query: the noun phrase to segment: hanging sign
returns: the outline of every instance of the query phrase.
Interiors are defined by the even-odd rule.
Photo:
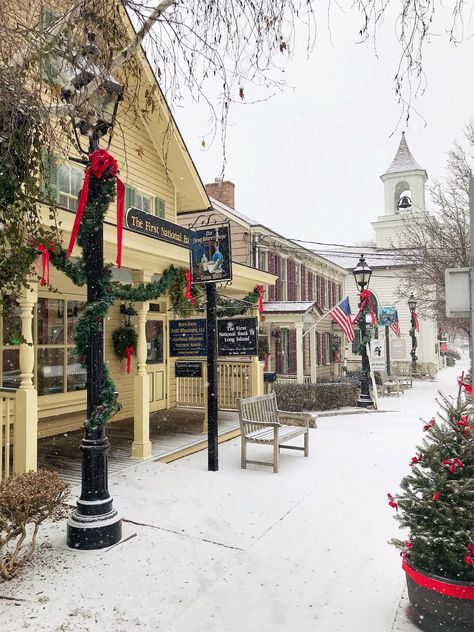
[[[235,318],[218,320],[218,356],[239,356],[246,355],[253,356],[257,355],[257,318]]]
[[[397,321],[397,312],[395,308],[391,306],[383,306],[379,308],[378,322],[380,326],[389,326],[393,324]]]
[[[177,361],[175,364],[175,377],[181,377],[202,378],[202,362],[196,361]]]
[[[230,227],[227,223],[220,225],[214,225],[201,229],[190,229],[190,265],[192,272],[193,283],[206,283],[232,280]]]
[[[184,319],[182,320],[171,320],[169,323],[169,353],[170,357],[182,357],[207,356],[206,337],[206,319]]]
[[[128,229],[162,241],[185,247],[189,247],[189,230],[179,225],[159,217],[132,207],[127,210],[126,215],[126,226]]]

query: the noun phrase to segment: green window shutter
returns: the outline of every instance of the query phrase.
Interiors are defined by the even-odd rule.
[[[136,194],[136,189],[128,185],[126,185],[125,198],[125,210],[127,210],[135,206]]]
[[[165,201],[157,197],[155,199],[155,215],[159,217],[164,218],[165,214]]]
[[[45,78],[49,81],[54,81],[55,76],[57,73],[55,71],[55,66],[57,66],[57,55],[53,51],[44,52],[43,69]],[[49,8],[43,8],[41,19],[43,31],[47,30],[59,17]]]
[[[41,189],[45,195],[50,201],[57,202],[59,197],[58,180],[58,156],[47,150],[43,150],[42,155]]]
[[[42,26],[45,31],[48,28],[56,21],[57,17],[53,12],[52,10],[48,8],[44,8],[42,12]]]

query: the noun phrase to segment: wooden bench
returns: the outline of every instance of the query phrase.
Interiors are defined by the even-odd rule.
[[[279,452],[281,447],[289,449],[303,450],[306,458],[309,454],[309,427],[316,427],[316,421],[314,416],[308,413],[295,413],[278,410],[275,392],[267,395],[238,399],[238,407],[241,435],[241,467],[245,470],[248,463],[273,466],[274,473],[278,473],[279,465]],[[273,462],[264,461],[248,460],[246,456],[247,443],[273,445]],[[304,447],[284,445],[287,441],[304,434]]]
[[[394,391],[399,397],[400,391],[404,394],[404,385],[402,380],[396,377],[392,376],[387,376],[387,373],[380,372],[381,384],[381,395],[384,396],[384,394],[391,395]]]

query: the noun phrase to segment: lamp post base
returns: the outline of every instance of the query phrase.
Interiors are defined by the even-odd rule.
[[[374,403],[370,395],[366,395],[361,393],[358,398],[357,402],[356,403],[356,407],[360,407],[364,408],[373,407]]]
[[[107,455],[110,445],[102,427],[90,433],[88,437],[83,439],[81,444],[82,462],[82,491],[75,510],[68,520],[67,527],[67,545],[72,548],[82,550],[101,549],[117,543],[122,539],[122,522],[121,518],[113,507],[113,500],[108,491],[108,464]]]
[[[82,550],[93,550],[108,547],[119,542],[122,537],[122,520],[115,509],[105,514],[95,515],[81,515],[77,509],[70,517],[67,524],[67,545],[71,548]]]

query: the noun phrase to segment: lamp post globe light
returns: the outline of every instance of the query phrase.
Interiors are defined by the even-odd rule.
[[[410,353],[412,361],[412,374],[415,375],[416,373],[416,363],[418,358],[416,354],[417,342],[416,335],[417,321],[416,310],[417,302],[413,293],[412,292],[408,300],[408,304],[411,316],[411,322],[410,335],[412,342],[412,347]]]
[[[82,472],[81,494],[76,508],[67,523],[67,545],[77,549],[99,549],[117,543],[122,538],[122,521],[113,506],[113,500],[108,491],[108,453],[110,444],[103,425],[90,428],[86,424],[84,437],[81,444]],[[74,132],[78,150],[88,158],[75,160],[89,166],[91,154],[100,148],[100,139],[112,130],[116,118],[118,105],[123,95],[123,87],[108,76],[88,101],[89,119],[77,117],[73,118]],[[85,360],[87,371],[87,419],[101,409],[101,393],[104,371],[103,348],[103,319],[99,318],[97,327],[89,335],[89,345]],[[94,33],[88,33],[87,42],[73,67],[64,65],[65,72],[69,71],[61,94],[65,103],[71,103],[76,93],[98,77],[103,77],[97,65],[98,51]],[[87,284],[87,305],[103,300],[104,292],[103,226],[101,221],[96,230],[90,231],[83,246]],[[101,194],[101,181],[91,172],[87,201],[84,213],[84,222],[92,222],[92,207]],[[88,149],[84,150],[81,145],[80,135],[88,137]]]
[[[359,315],[358,320],[358,324],[361,335],[361,348],[362,368],[360,388],[360,393],[356,405],[358,407],[372,407],[374,403],[371,397],[369,387],[369,375],[370,369],[369,360],[367,352],[367,334],[366,311],[364,308]],[[363,292],[368,290],[372,271],[365,260],[364,255],[362,254],[356,266],[352,271],[360,296],[359,308],[365,302],[362,296]]]

